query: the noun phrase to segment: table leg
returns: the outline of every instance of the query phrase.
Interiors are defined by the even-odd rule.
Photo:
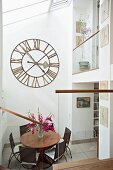
[[[48,168],[52,166],[52,162],[48,159],[47,155],[45,154],[45,150],[40,150],[40,154],[39,154],[39,157],[37,162],[37,167],[39,167],[40,168],[40,170],[42,170]],[[41,168],[43,168],[41,169]]]

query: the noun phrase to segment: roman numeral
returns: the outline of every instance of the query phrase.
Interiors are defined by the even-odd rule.
[[[54,54],[48,55],[48,57],[49,59],[54,57],[58,54],[55,53]]]
[[[39,85],[38,78],[36,77],[33,78],[32,87],[39,87]]]
[[[15,59],[11,58],[11,63],[21,63],[22,61],[22,59]]]
[[[31,51],[31,48],[27,40],[26,40],[20,44],[20,46],[25,53]]]
[[[40,50],[40,40],[38,39],[33,39],[34,44],[34,48],[32,49]]]
[[[26,39],[23,43],[25,47],[27,52],[31,51],[31,48],[27,40]]]
[[[45,77],[43,75],[43,79],[44,85],[45,85],[49,83]]]
[[[18,79],[22,79],[20,81],[24,83],[25,85],[26,82],[29,83],[29,77],[31,77],[27,74],[26,73],[25,71],[24,73],[19,76],[18,75]]]
[[[52,51],[54,50],[52,49],[48,52],[47,52],[46,56],[47,55]]]
[[[13,69],[13,72],[17,79],[20,79],[18,80],[23,81],[26,77],[27,76],[26,71],[25,73],[22,67],[18,67],[18,68]],[[22,78],[22,79],[21,80],[21,78]]]
[[[46,73],[46,76],[51,80],[55,78],[57,74],[53,71],[49,69]]]
[[[23,70],[22,65],[21,67],[18,67],[14,69],[13,70],[14,75],[20,74],[19,75],[23,72]]]
[[[23,56],[25,55],[25,52],[21,51],[16,48],[15,49],[14,51],[17,52]]]
[[[48,43],[43,52],[45,52],[49,45]]]
[[[30,76],[26,74],[26,76],[23,76],[25,77],[21,80],[23,81],[25,79],[24,84],[27,84],[28,87],[29,84]]]
[[[54,67],[58,68],[59,67],[59,63],[50,63],[50,67]]]

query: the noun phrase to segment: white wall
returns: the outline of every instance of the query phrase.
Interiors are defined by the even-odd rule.
[[[113,142],[113,101],[112,103],[113,99],[113,93],[111,93],[110,96],[110,134],[109,132],[110,138],[110,156],[112,159],[113,155],[113,146],[112,148]],[[111,89],[113,89],[113,81],[111,81],[110,86]]]
[[[88,93],[73,93],[73,105],[72,122],[72,140],[75,141],[73,140],[89,139],[93,137],[93,119],[94,115],[93,110],[94,94]],[[77,97],[90,97],[90,107],[88,108],[77,108]],[[78,89],[76,90],[89,89],[94,89],[94,83],[75,83],[77,84],[73,84],[73,88],[74,90]]]
[[[113,114],[111,113],[110,112],[110,95],[108,98],[108,101],[103,100],[99,100],[99,104],[100,106],[104,106],[108,108],[108,127],[106,127],[101,124],[99,124],[99,158],[102,159],[109,158],[110,156],[110,148],[111,150],[110,145],[110,114]],[[109,43],[105,46],[101,48],[100,49],[99,63],[100,77],[100,81],[103,80],[101,81],[107,80],[108,82],[108,89],[110,89],[110,63],[111,65],[110,60],[110,40]],[[100,21],[100,30],[108,24],[109,24],[109,38],[110,36],[110,28],[111,30],[110,25],[111,27],[110,22],[110,9],[109,12],[109,16],[102,24],[101,22],[101,18]],[[100,2],[100,6],[103,2],[103,0],[101,0]],[[100,18],[102,17],[100,12]]]
[[[45,14],[23,21],[12,24],[9,24],[9,19],[8,22],[9,25],[4,26],[4,31],[3,35],[4,41],[3,57],[4,55],[3,66],[3,86],[5,101],[5,107],[16,112],[21,114],[26,115],[29,110],[32,112],[37,113],[38,107],[40,108],[40,112],[44,113],[44,116],[49,114],[50,112],[55,115],[55,119],[56,127],[58,126],[58,101],[57,94],[55,94],[55,89],[66,89],[71,86],[71,82],[67,81],[70,80],[69,74],[70,70],[70,65],[68,68],[69,59],[72,55],[72,38],[71,34],[72,30],[72,3],[69,7],[54,11],[50,13]],[[11,53],[17,44],[24,40],[31,38],[38,38],[46,41],[50,43],[55,49],[59,57],[60,63],[60,69],[58,74],[55,80],[50,84],[44,87],[35,89],[25,86],[18,81],[16,79],[13,75],[11,71],[10,65],[10,61]],[[9,134],[10,131],[12,131],[16,140],[19,140],[19,133],[17,133],[18,127],[21,123],[22,124],[26,122],[21,119],[14,116],[8,115],[8,128],[7,133]],[[68,112],[65,112],[64,108],[66,109],[65,103],[62,103],[62,108],[61,113],[66,117],[68,116]],[[61,117],[62,121],[62,125],[59,130],[61,134],[63,130],[62,126],[64,127],[66,122],[62,119],[62,115]],[[18,13],[15,14],[18,15],[18,20],[19,18]],[[26,15],[26,10],[25,13]],[[68,25],[67,23],[68,20]]]
[[[1,107],[2,95],[2,0],[0,0],[0,74],[1,72],[0,77],[0,105]],[[0,133],[0,163],[1,165],[2,155],[2,133]],[[1,128],[1,123],[2,125],[1,119],[2,115],[1,117],[2,112],[0,110],[0,130]]]
[[[2,153],[5,141],[5,136],[4,134],[6,133],[7,123],[7,119],[6,114],[1,111],[3,110],[0,110],[0,165],[2,162]],[[3,99],[2,84],[2,1],[0,0],[0,106],[3,106]]]
[[[110,23],[110,28],[111,26],[110,33],[110,53],[111,67],[111,76],[110,89],[113,89],[113,37],[112,39],[113,35],[113,30],[112,32],[113,28],[113,19],[112,21],[113,15],[113,1],[111,1],[111,5],[110,12],[111,12],[110,17],[111,18]],[[113,103],[112,105],[113,97],[113,93],[111,94],[110,95],[110,157],[113,157],[113,146],[112,148],[113,140]]]
[[[2,100],[2,97],[1,99],[2,95],[2,0],[0,0],[0,104],[1,104]],[[0,105],[0,106],[1,106],[1,105]]]

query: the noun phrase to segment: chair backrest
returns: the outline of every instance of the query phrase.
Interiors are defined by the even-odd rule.
[[[71,130],[66,127],[65,128],[64,137],[63,138],[67,145],[69,144],[71,135]]]
[[[66,149],[66,142],[64,141],[62,142],[61,142],[57,144],[56,145],[54,159],[54,161],[56,161],[61,158],[64,154]]]
[[[28,126],[27,128],[27,124],[25,125],[20,126],[20,136],[21,136],[27,132],[28,130],[29,132]]]
[[[22,147],[24,146],[19,146],[20,156],[20,162],[23,163],[21,162],[32,163],[36,163],[36,149],[32,148]]]
[[[14,151],[15,144],[12,133],[9,135],[9,139],[12,151]]]

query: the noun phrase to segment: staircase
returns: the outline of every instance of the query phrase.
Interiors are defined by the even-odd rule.
[[[99,159],[93,158],[95,159],[90,159],[77,161],[73,161],[68,163],[62,163],[54,165],[53,166],[53,170],[113,170],[113,159],[97,160]]]

